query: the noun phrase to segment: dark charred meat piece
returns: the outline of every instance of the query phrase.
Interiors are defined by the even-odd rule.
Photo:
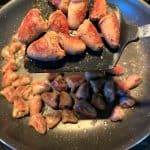
[[[86,13],[88,9],[88,3],[90,3],[86,0],[71,0],[69,4],[68,11],[68,23],[70,28],[73,29],[77,29],[83,21],[86,15]]]
[[[91,104],[96,108],[100,110],[104,110],[106,108],[106,104],[104,100],[104,97],[100,94],[93,94],[92,97]]]
[[[89,16],[92,21],[99,21],[100,19],[101,18],[107,14],[107,5],[106,0],[94,0],[93,8],[92,9],[90,13],[90,16]]]
[[[101,51],[103,46],[103,43],[101,38],[96,28],[92,23],[92,22],[89,21],[91,20],[85,19],[84,21],[79,27],[77,31],[77,33],[79,36],[83,41],[86,45],[88,47],[92,50],[95,51]]]
[[[86,46],[84,42],[77,36],[72,36],[67,34],[61,33],[59,33],[59,35],[60,43],[62,47],[65,51],[67,53],[71,55],[81,54],[85,52],[86,48]]]
[[[25,17],[22,22],[18,30],[18,37],[20,41],[27,44],[35,40],[41,33],[45,32],[48,28],[47,22],[42,18],[40,10],[36,8],[34,8],[30,10]]]
[[[65,16],[61,10],[57,10],[55,11],[51,14],[50,14],[48,22],[50,30],[54,31],[59,33],[59,32],[67,34],[69,33],[69,28],[66,16]]]
[[[105,72],[103,71],[99,72],[101,71],[96,72],[92,72],[88,71],[90,72],[85,72],[84,75],[87,81],[93,80],[98,78],[103,77],[105,76]]]
[[[29,104],[30,115],[34,115],[35,114],[40,113],[41,108],[42,108],[41,96],[39,95],[35,95],[37,96],[32,96],[30,97],[28,102]]]
[[[58,75],[61,75],[58,73],[49,73],[48,78],[49,81],[53,81]]]
[[[124,72],[124,68],[120,65],[118,64],[112,69],[107,71],[107,73],[118,76],[121,75],[123,75],[125,71]]]
[[[29,114],[29,108],[28,103],[23,100],[22,98],[18,97],[16,97],[14,101],[13,109],[12,113],[12,117],[15,118],[19,118],[23,117],[28,114]]]
[[[60,109],[71,108],[72,106],[72,99],[70,95],[66,92],[62,91],[60,94],[59,101],[59,107]]]
[[[135,104],[135,100],[133,98],[126,96],[122,97],[120,97],[119,101],[119,105],[123,108],[129,108],[134,106]]]
[[[73,91],[77,88],[83,83],[85,79],[83,75],[77,74],[73,75],[69,75],[65,78],[65,82],[66,81],[69,88],[71,88],[71,91]]]
[[[128,96],[129,94],[129,92],[125,91],[122,89],[118,87],[116,87],[116,96],[121,97]]]
[[[88,81],[99,78],[99,76],[97,72],[85,72],[84,74],[87,81]]]
[[[121,121],[123,120],[125,113],[124,115],[124,111],[120,106],[116,106],[113,111],[111,115],[110,119],[112,122]]]
[[[115,13],[111,12],[113,13],[110,13],[103,17],[99,22],[99,27],[102,33],[103,34],[106,41],[111,48],[117,48],[119,47],[120,37],[120,27],[119,22]]]
[[[40,81],[33,81],[31,85],[32,85],[32,89],[34,90],[32,90],[34,95],[44,93],[42,92],[46,92],[50,90],[51,88],[49,83],[48,82]]]
[[[91,79],[90,84],[94,93],[98,93],[102,92],[102,89],[104,84],[106,80],[105,78],[98,78],[100,79],[92,80]]]
[[[68,87],[67,84],[61,75],[60,75],[56,77],[55,80],[54,79],[51,83],[51,87],[57,91],[61,92],[62,91],[67,91]]]
[[[4,74],[2,78],[2,87],[10,86],[13,82],[14,81],[15,81],[18,77],[17,73],[12,71],[13,70],[7,70]]]
[[[49,0],[50,4],[51,3],[57,8],[61,10],[65,13],[69,12],[68,11],[68,7],[70,2],[70,0]]]
[[[90,87],[88,83],[86,82],[85,82],[81,84],[77,90],[76,95],[77,98],[82,99],[88,99],[90,96],[90,92],[89,94]]]
[[[30,84],[32,80],[32,78],[29,74],[25,74],[20,76],[12,83],[13,88],[14,87],[16,87]]]
[[[116,95],[115,90],[115,85],[113,80],[111,79],[109,79],[105,81],[103,91],[104,96],[108,104],[112,104],[115,100],[115,93]]]
[[[65,123],[77,123],[78,121],[78,119],[75,115],[71,110],[64,109],[62,112],[62,122]]]
[[[125,83],[125,84],[128,89],[132,89],[137,87],[138,85],[142,83],[142,77],[138,75],[134,74],[132,75],[130,75],[127,79]]]
[[[38,133],[43,134],[46,132],[47,127],[45,118],[39,113],[36,114],[31,116],[30,116],[29,120],[28,125],[33,127]]]
[[[58,95],[60,95],[56,92],[54,91],[52,92],[46,92],[42,94],[41,95],[42,100],[49,106],[55,109],[58,107]]]
[[[80,100],[76,101],[76,102],[74,106],[74,111],[81,116],[87,118],[96,118],[97,114],[97,113],[95,109],[91,104],[84,100]]]
[[[10,86],[9,86],[5,88],[0,91],[0,94],[4,96],[6,99],[7,100],[9,101],[7,102],[13,103],[15,99],[17,96],[17,94],[14,87]]]
[[[58,125],[58,124],[61,120],[61,113],[58,111],[54,112],[50,114],[48,114],[44,117],[46,117],[47,127],[48,128],[52,129],[53,128]]]
[[[57,33],[53,31],[50,31],[48,32],[43,36],[39,39],[30,44],[28,48],[27,49],[27,54],[30,58],[41,61],[52,61],[56,60],[54,61],[61,59],[65,56],[65,53],[63,49],[62,50],[59,44],[59,40],[58,35]]]

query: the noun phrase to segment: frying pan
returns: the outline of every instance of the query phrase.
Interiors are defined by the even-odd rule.
[[[118,150],[127,149],[136,143],[141,139],[149,135],[150,131],[150,91],[149,93],[150,85],[149,83],[150,79],[150,48],[149,39],[143,39],[143,40],[133,43],[127,46],[119,62],[119,64],[123,65],[126,69],[126,76],[133,73],[140,74],[143,78],[143,84],[131,93],[137,100],[138,105],[134,108],[126,112],[126,116],[123,122],[112,123],[106,119],[86,120],[80,120],[78,124],[75,125],[69,124],[66,125],[60,124],[54,129],[49,131],[46,135],[40,135],[31,128],[27,126],[27,118],[15,120],[11,117],[11,107],[3,97],[0,97],[0,138],[4,141],[17,149],[28,150],[32,149],[43,150],[51,149],[56,150],[60,149],[63,150],[80,150],[87,149],[85,150],[97,149],[108,150],[106,149]],[[37,4],[37,2],[47,3],[47,0],[40,1],[38,0],[13,0],[2,8],[0,12],[0,48],[1,48],[8,43],[12,34],[16,32],[16,30],[20,23],[22,18],[28,10]],[[108,1],[116,5],[120,8],[123,15],[128,22],[139,26],[150,23],[150,7],[140,1],[125,0],[110,0]]]

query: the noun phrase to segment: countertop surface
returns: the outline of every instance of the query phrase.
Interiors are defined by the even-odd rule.
[[[137,143],[137,145],[130,149],[133,150],[150,150],[150,136],[147,137],[147,138]],[[0,142],[0,149],[6,150],[10,150],[10,148],[6,147],[5,146],[5,145]],[[0,8],[2,6],[10,0],[0,0]],[[150,4],[150,0],[145,0],[145,3],[146,1],[149,5]]]

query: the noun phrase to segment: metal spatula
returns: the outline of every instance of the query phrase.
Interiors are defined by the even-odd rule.
[[[29,59],[30,58],[26,57],[25,62],[25,68],[27,68],[29,72],[72,72],[91,71],[95,71],[111,69],[116,65],[123,51],[128,44],[141,38],[150,37],[150,24],[146,25],[140,27],[129,24],[127,24],[122,15],[120,11],[117,7],[113,5],[109,5],[109,9],[113,10],[117,15],[118,18],[120,22],[121,35],[120,38],[120,45],[119,49],[115,50],[110,49],[106,44],[104,48],[103,47],[103,52],[99,54],[95,53],[88,49],[86,53],[81,55],[75,56],[71,56],[69,55],[62,60],[55,62],[41,62]]]

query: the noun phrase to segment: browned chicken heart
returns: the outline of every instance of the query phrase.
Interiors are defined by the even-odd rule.
[[[86,13],[88,9],[88,3],[90,3],[86,0],[71,0],[69,4],[68,11],[68,23],[70,28],[73,29],[77,29],[83,21],[86,15]]]
[[[85,52],[86,48],[86,46],[84,42],[77,36],[72,36],[67,34],[59,33],[59,35],[60,43],[63,48],[66,52],[67,53],[71,55],[81,54],[81,53]]]
[[[48,28],[47,22],[42,18],[40,10],[36,8],[34,8],[30,10],[25,17],[22,22],[18,30],[18,37],[21,42],[25,43],[29,43],[36,39],[41,33],[45,32]]]
[[[86,19],[79,27],[77,31],[80,38],[84,41],[87,46],[88,47],[94,51],[101,51],[102,47],[103,47],[103,43],[101,38],[97,30],[90,20]]]
[[[49,0],[50,4],[51,3],[57,8],[61,10],[65,13],[69,12],[68,11],[68,7],[70,2],[70,0]]]
[[[36,41],[33,42],[27,49],[27,53],[30,58],[42,61],[49,61],[62,59],[65,55],[65,53],[63,49],[59,46],[59,42],[58,35],[57,33],[53,31],[50,31],[48,32],[42,37]]]
[[[69,32],[69,28],[66,16],[65,16],[61,10],[57,10],[55,11],[51,14],[50,14],[48,22],[49,28],[51,30],[56,32],[60,32],[68,34]]]
[[[92,9],[90,13],[90,16],[89,16],[92,21],[99,21],[100,19],[101,18],[107,14],[107,5],[106,0],[94,0],[94,3]]]
[[[109,46],[113,48],[117,48],[119,47],[120,33],[120,27],[117,17],[115,13],[112,12],[108,14],[102,18],[99,22],[99,27],[101,30],[102,34],[103,34],[105,39]]]

